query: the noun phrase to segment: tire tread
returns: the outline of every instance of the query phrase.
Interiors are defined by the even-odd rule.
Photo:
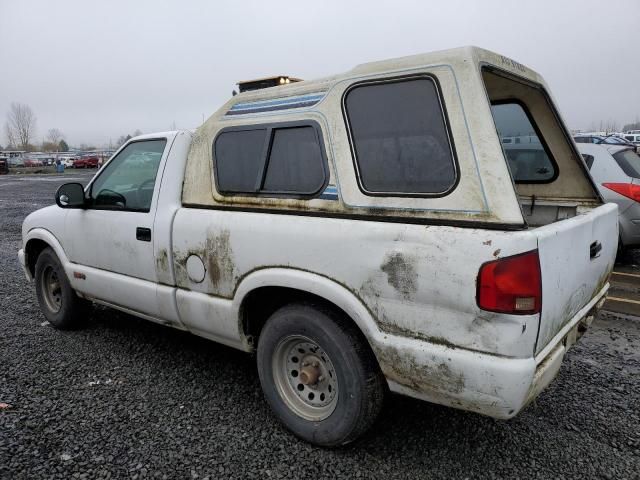
[[[386,394],[387,387],[386,382],[375,357],[365,337],[355,324],[342,312],[320,302],[306,301],[300,301],[285,305],[275,312],[267,322],[261,336],[265,333],[271,320],[292,311],[309,308],[314,310],[331,320],[342,335],[346,337],[346,343],[351,347],[359,364],[357,368],[364,372],[362,383],[364,391],[360,398],[360,403],[354,423],[350,431],[340,438],[331,439],[314,437],[313,439],[301,437],[306,440],[325,447],[333,447],[345,445],[352,442],[358,438],[370,428],[376,420],[382,408]]]

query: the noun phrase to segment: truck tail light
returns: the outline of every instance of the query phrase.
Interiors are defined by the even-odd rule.
[[[477,298],[478,306],[484,310],[502,313],[517,314],[533,314],[541,312],[541,302],[542,298],[540,265],[538,251],[533,251],[488,262],[482,265],[478,274],[477,289]]]
[[[603,183],[602,185],[607,188],[617,193],[633,200],[640,203],[640,185],[636,185],[631,183]]]

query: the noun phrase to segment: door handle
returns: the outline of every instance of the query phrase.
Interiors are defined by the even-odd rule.
[[[136,239],[141,241],[150,242],[151,240],[151,228],[137,227],[136,230]]]

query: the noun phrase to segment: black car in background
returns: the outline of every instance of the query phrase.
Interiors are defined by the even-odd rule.
[[[627,146],[631,147],[640,154],[640,152],[637,145],[616,135],[609,135],[605,136],[595,135],[590,135],[586,134],[584,135],[575,135],[573,140],[577,143],[584,143],[601,144],[623,146]]]

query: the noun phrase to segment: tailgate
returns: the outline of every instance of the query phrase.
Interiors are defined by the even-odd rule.
[[[617,205],[613,204],[606,204],[584,214],[538,228],[533,231],[537,235],[542,281],[542,307],[538,337],[536,348],[536,354],[540,352],[567,323],[604,287],[613,268],[617,251],[618,233]]]

